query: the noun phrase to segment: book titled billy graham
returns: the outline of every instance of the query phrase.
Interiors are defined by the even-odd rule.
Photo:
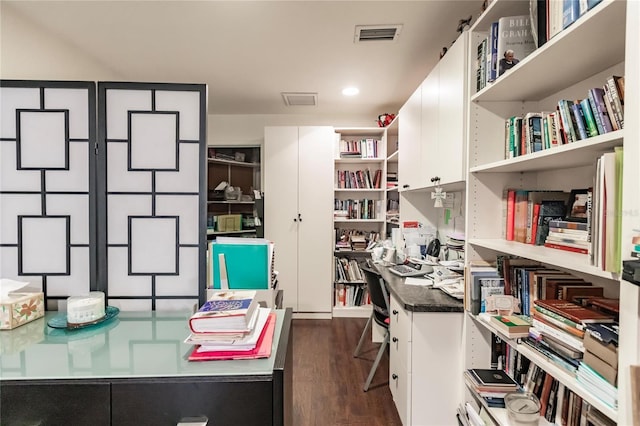
[[[258,305],[256,298],[256,291],[221,291],[213,294],[213,296],[202,305],[199,310],[190,317],[189,322],[189,327],[193,333],[240,332],[246,332],[250,331],[249,327],[251,320],[257,309]]]
[[[498,40],[497,44],[498,66],[498,76],[504,74],[507,70],[512,68],[516,65],[523,59],[536,49],[536,44],[531,29],[531,24],[529,15],[501,17],[498,22]],[[507,52],[513,50],[513,57],[508,57]]]

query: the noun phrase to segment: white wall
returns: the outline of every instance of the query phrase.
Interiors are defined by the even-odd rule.
[[[262,146],[264,130],[264,126],[306,126],[327,125],[337,127],[377,127],[377,117],[351,116],[323,116],[310,114],[304,115],[297,114],[283,115],[209,115],[208,122],[208,145],[229,146],[239,145],[250,146]]]
[[[106,65],[95,58],[82,54],[72,45],[61,41],[13,12],[11,8],[0,4],[0,78],[7,79],[34,80],[69,80],[100,81],[121,80],[120,76]]]

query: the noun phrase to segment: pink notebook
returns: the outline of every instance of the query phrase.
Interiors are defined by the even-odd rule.
[[[248,359],[268,358],[270,356],[276,321],[276,313],[270,313],[265,326],[259,338],[256,346],[253,350],[245,351],[219,351],[197,352],[197,345],[187,359],[190,361],[225,360]]]

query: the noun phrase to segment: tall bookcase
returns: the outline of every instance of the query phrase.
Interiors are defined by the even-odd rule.
[[[207,165],[207,206],[208,224],[207,233],[209,240],[219,235],[230,236],[263,236],[261,227],[255,225],[255,218],[259,217],[262,221],[263,216],[259,211],[254,194],[254,190],[260,191],[260,172],[261,166],[260,147],[225,147],[209,146],[208,150]],[[242,215],[238,229],[222,229],[214,224],[212,218],[222,215]],[[242,195],[231,199],[224,197],[224,193],[215,193],[215,188],[222,182],[226,182],[235,188],[240,188]]]
[[[386,168],[386,226],[385,233],[386,237],[390,237],[392,229],[399,227],[400,201],[398,183],[399,133],[399,122],[402,118],[398,115],[386,128],[386,145],[387,149]]]
[[[619,276],[590,265],[588,255],[513,242],[503,239],[503,214],[502,194],[505,188],[528,189],[559,189],[568,191],[590,185],[594,178],[596,159],[604,152],[619,146],[624,146],[624,159],[622,229],[623,259],[628,258],[632,229],[639,229],[638,200],[638,144],[640,126],[635,118],[639,116],[638,86],[639,80],[638,26],[640,22],[640,3],[633,1],[602,1],[492,84],[472,95],[469,105],[467,205],[466,224],[468,261],[479,260],[494,261],[497,254],[509,254],[538,261],[545,265],[583,277],[594,284],[605,287],[605,296],[619,296],[621,301],[618,393],[618,409],[609,407],[590,392],[570,374],[515,340],[510,345],[605,415],[619,424],[632,424],[632,400],[629,378],[629,365],[638,364],[640,351],[638,346],[640,297],[638,287],[621,280]],[[583,99],[590,88],[602,86],[609,75],[625,75],[626,90],[625,117],[634,118],[626,120],[624,129],[512,159],[505,159],[504,120],[513,115],[523,115],[528,112],[554,110],[558,99]],[[465,368],[489,368],[492,330],[469,314],[465,319]],[[529,14],[529,2],[494,0],[471,28],[471,46],[477,46],[488,33],[491,23],[504,16]],[[507,416],[498,410],[490,409],[496,423],[502,424]],[[469,85],[475,87],[475,73],[472,69]]]
[[[336,241],[342,233],[360,233],[368,237],[374,235],[382,239],[386,234],[386,207],[387,135],[386,128],[377,127],[375,128],[336,128],[334,156],[334,231]],[[339,306],[338,299],[334,297],[333,316],[368,317],[371,308],[369,304],[358,306]],[[362,261],[362,257],[358,252],[350,253],[344,250],[334,256],[352,258]],[[359,285],[359,282],[349,283],[340,282],[334,270],[334,296],[338,295],[337,286],[341,284],[346,285]],[[338,211],[344,211],[348,216],[339,215]]]

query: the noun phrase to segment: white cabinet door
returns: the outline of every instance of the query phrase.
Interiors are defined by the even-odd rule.
[[[411,340],[412,314],[404,310],[394,297],[391,297],[390,304],[391,313],[390,318],[390,346],[389,385],[395,405],[403,425],[407,425],[411,424],[411,407],[410,403],[412,391],[411,356],[411,349],[412,345]]]
[[[333,127],[299,127],[298,179],[299,195],[298,209],[300,215],[298,225],[298,312],[319,312],[330,313],[332,304],[332,286],[331,282],[333,235],[333,147],[335,135]]]
[[[275,268],[279,273],[278,278],[279,286],[283,291],[283,307],[290,307],[297,312],[298,304],[298,223],[297,219],[298,211],[298,127],[265,127],[264,158],[265,169],[264,178],[265,201],[264,206],[265,237],[275,243]]]
[[[418,188],[422,181],[423,169],[420,164],[421,156],[421,124],[422,126],[421,86],[417,89],[400,109],[399,114],[401,118],[399,125],[399,154],[398,171],[399,189],[400,191]]]
[[[466,165],[464,148],[466,135],[465,128],[465,102],[467,90],[467,80],[466,76],[467,62],[467,47],[468,35],[462,34],[447,53],[440,61],[438,65],[439,71],[439,103],[438,126],[438,155],[441,160],[437,169],[437,174],[441,179],[442,184],[461,181],[465,178]]]
[[[433,177],[438,176],[442,168],[443,162],[439,152],[439,92],[440,88],[439,67],[439,63],[422,83],[422,152],[420,166],[422,169],[423,179],[420,186],[425,187],[433,185],[431,181]]]

